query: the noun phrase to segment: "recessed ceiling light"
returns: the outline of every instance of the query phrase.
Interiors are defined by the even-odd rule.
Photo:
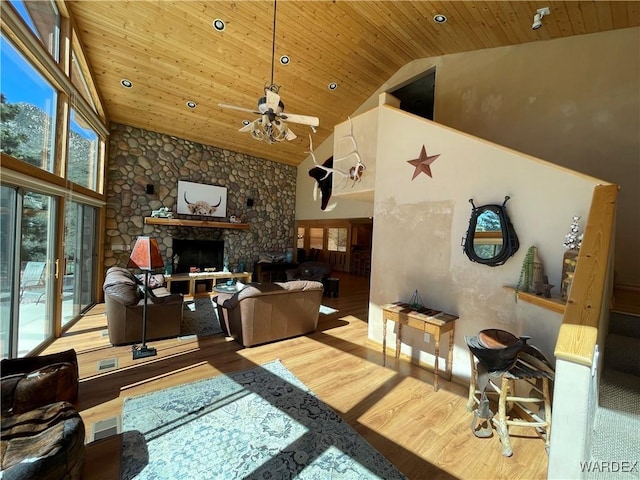
[[[195,109],[197,106],[196,102],[192,101],[187,101],[186,104],[187,107],[191,109]]]
[[[290,62],[290,57],[286,55],[284,55],[280,57],[280,63],[283,65],[288,65]]]
[[[329,89],[333,91],[334,90],[336,90],[338,86],[337,83],[333,82],[331,82],[328,86]]]
[[[220,32],[224,31],[226,27],[225,23],[223,20],[219,19],[215,19],[212,23],[214,29]]]
[[[126,79],[122,79],[121,82],[120,82],[123,87],[128,88],[132,88],[133,84],[130,80]]]
[[[249,125],[251,123],[250,121],[245,119],[245,120],[242,121],[242,124],[245,126]]]
[[[444,15],[440,14],[436,14],[433,18],[433,20],[437,23],[444,23],[447,21],[447,17]]]

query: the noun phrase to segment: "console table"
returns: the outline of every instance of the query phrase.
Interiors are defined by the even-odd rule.
[[[200,272],[196,273],[183,273],[168,275],[165,276],[166,286],[167,290],[171,291],[171,283],[178,282],[189,282],[188,295],[194,296],[196,292],[196,282],[203,280],[212,280],[212,285],[210,290],[207,290],[210,294],[215,286],[217,280],[224,279],[236,279],[247,283],[251,282],[251,273],[247,272],[231,273],[233,272]]]
[[[455,322],[459,317],[444,312],[423,307],[416,309],[408,304],[398,302],[382,306],[383,318],[383,341],[382,345],[383,365],[386,365],[386,346],[387,324],[388,320],[398,323],[398,329],[396,341],[395,359],[399,358],[400,352],[402,327],[405,325],[428,334],[433,335],[435,343],[434,382],[434,391],[438,391],[438,379],[440,372],[438,367],[440,339],[442,334],[449,333],[449,346],[446,365],[446,379],[451,380],[455,326]]]

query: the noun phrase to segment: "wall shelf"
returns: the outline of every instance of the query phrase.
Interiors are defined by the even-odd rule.
[[[215,228],[232,229],[249,229],[249,224],[243,223],[222,222],[198,220],[193,220],[170,218],[146,217],[144,219],[144,223],[150,225],[178,226],[187,227]]]
[[[526,292],[518,291],[517,294],[518,299],[561,314],[565,313],[566,302],[557,296],[552,296],[552,298],[547,298],[543,296]],[[502,287],[508,291],[515,294],[515,288],[506,286]]]

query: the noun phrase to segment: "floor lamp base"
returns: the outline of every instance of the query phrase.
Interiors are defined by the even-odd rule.
[[[144,345],[140,347],[139,348],[135,346],[134,345],[133,352],[133,360],[144,358],[157,355],[157,350],[154,348]]]

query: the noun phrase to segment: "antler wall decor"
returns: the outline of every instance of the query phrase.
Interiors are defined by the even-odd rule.
[[[338,145],[342,140],[350,140],[353,145],[353,151],[350,152],[343,156],[338,158],[334,158],[334,163],[342,161],[354,155],[356,159],[356,164],[349,168],[348,179],[352,180],[351,188],[356,182],[360,181],[363,174],[366,169],[366,167],[361,158],[358,152],[358,147],[353,131],[353,124],[351,119],[349,116],[348,118],[350,129],[350,133],[347,135],[338,139],[337,141]],[[336,184],[336,188],[340,188],[342,184]],[[344,186],[346,186],[346,182]]]

